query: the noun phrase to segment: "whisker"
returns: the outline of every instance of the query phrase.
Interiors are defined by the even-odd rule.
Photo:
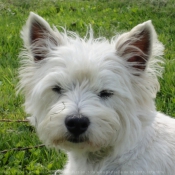
[[[50,120],[51,122],[51,118],[53,115],[61,113],[65,108],[65,104],[66,103],[62,102],[63,106],[63,110],[62,108],[60,111],[52,113],[51,115],[50,113]]]

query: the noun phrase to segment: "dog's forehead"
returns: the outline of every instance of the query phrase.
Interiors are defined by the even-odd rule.
[[[79,82],[77,83],[82,84],[84,82],[88,82],[89,86],[103,82],[104,85],[107,80],[109,83],[109,80],[114,81],[112,77],[114,77],[114,71],[112,70],[115,63],[113,62],[117,62],[116,57],[117,57],[115,53],[115,48],[108,43],[109,44],[99,43],[93,44],[91,45],[87,43],[85,43],[81,45],[77,45],[77,43],[75,43],[67,46],[59,47],[58,49],[54,54],[53,52],[53,57],[49,60],[48,58],[48,62],[50,62],[50,67],[59,74],[59,73],[63,74],[64,78],[60,78],[58,75],[58,79],[59,79],[68,85],[72,83]],[[115,57],[115,61],[114,59],[113,57]],[[64,81],[67,80],[66,82]]]
[[[89,63],[81,63],[71,67],[67,68],[67,76],[70,81],[69,84],[74,83],[76,86],[78,82],[78,85],[84,87],[97,90],[102,88],[106,88],[106,89],[110,88],[107,86],[113,86],[114,82],[118,81],[116,79],[115,73],[111,70],[107,69],[107,67],[103,66],[103,67],[99,64],[101,63],[90,62],[89,60]]]
[[[80,83],[84,81],[85,80],[91,82],[95,81],[99,75],[100,73],[100,71],[97,64],[95,66],[95,63],[94,63],[89,60],[88,61],[86,60],[85,62],[81,61],[78,62],[70,65],[69,63],[66,68],[68,73],[68,76],[71,77],[72,80],[75,80],[79,82]]]

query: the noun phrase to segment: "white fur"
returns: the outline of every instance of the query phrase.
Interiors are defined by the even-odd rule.
[[[35,126],[40,139],[48,146],[58,149],[64,149],[68,155],[68,161],[62,173],[64,175],[83,174],[81,175],[100,174],[108,174],[112,175],[116,174],[173,175],[175,171],[175,120],[167,116],[156,111],[154,101],[159,88],[157,76],[161,76],[162,69],[159,63],[162,63],[163,45],[157,40],[157,36],[151,21],[146,22],[137,26],[129,32],[116,37],[110,40],[103,38],[94,39],[91,28],[89,32],[90,37],[81,38],[76,34],[72,32],[58,32],[57,29],[52,30],[47,22],[36,14],[31,13],[26,25],[22,31],[22,36],[24,43],[24,49],[20,55],[22,65],[20,69],[20,81],[19,88],[25,96],[25,108],[27,113],[31,115],[30,119],[31,123]],[[81,143],[72,143],[66,140],[66,136],[68,132],[64,122],[67,115],[79,113],[88,117],[90,121],[90,125],[82,137],[89,138]],[[147,55],[143,53],[148,58],[144,70],[136,69],[134,67],[135,62],[127,61],[135,54],[141,53],[140,49],[131,45],[134,41],[142,39],[134,37],[144,30],[148,32],[150,37],[149,49]],[[31,44],[30,32],[32,24],[37,21],[44,28],[42,38]],[[115,92],[112,96],[106,99],[102,99],[98,96],[99,92],[106,89]],[[39,51],[43,54],[43,59],[38,61],[34,61],[34,53]],[[63,90],[61,94],[55,92],[51,89],[57,85],[61,86]],[[126,52],[128,48],[134,49],[136,51]]]

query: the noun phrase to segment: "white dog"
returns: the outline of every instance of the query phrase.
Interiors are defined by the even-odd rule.
[[[161,76],[162,69],[159,63],[162,63],[163,45],[158,41],[157,36],[151,21],[148,21],[138,25],[129,32],[113,37],[110,41],[103,37],[94,39],[92,29],[89,30],[88,35],[81,39],[76,33],[65,31],[60,33],[56,28],[52,29],[44,19],[34,13],[30,13],[28,20],[21,33],[24,44],[24,49],[20,56],[22,59],[22,65],[20,69],[20,81],[19,88],[25,96],[25,108],[27,113],[31,115],[30,120],[33,125],[35,125],[39,137],[47,146],[65,150],[68,155],[68,162],[62,173],[64,175],[83,175],[100,174],[113,175],[118,174],[171,175],[175,175],[175,120],[167,116],[156,111],[154,100],[159,89],[158,76]]]

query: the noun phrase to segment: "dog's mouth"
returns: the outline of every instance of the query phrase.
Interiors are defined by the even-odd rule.
[[[52,140],[52,143],[55,145],[59,145],[63,143],[68,142],[77,144],[87,142],[90,140],[86,137],[84,136],[79,135],[81,136],[68,135],[70,134],[66,135],[66,136],[59,139],[56,138]]]
[[[85,137],[79,136],[77,136],[70,135],[66,137],[66,140],[72,143],[80,143],[88,141],[89,140]]]

